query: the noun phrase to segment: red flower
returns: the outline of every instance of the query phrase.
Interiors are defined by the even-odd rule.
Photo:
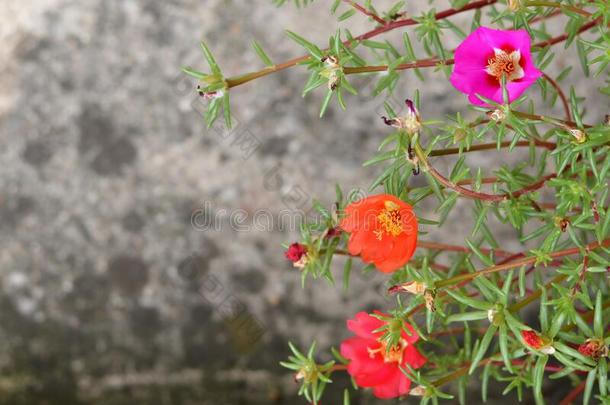
[[[300,261],[304,255],[306,255],[307,251],[306,247],[304,245],[297,243],[292,243],[289,247],[285,252],[285,257],[289,260],[294,263],[296,263]]]
[[[364,263],[374,263],[378,270],[384,272],[393,272],[407,263],[412,256],[416,247],[417,237],[417,220],[410,205],[392,195],[382,194],[362,199],[345,207],[345,216],[339,226],[350,235],[348,246],[349,253],[353,255],[360,255]]]
[[[379,398],[394,398],[409,393],[411,382],[407,376],[401,371],[400,367],[406,369],[406,364],[415,369],[422,367],[428,361],[416,348],[413,344],[419,339],[417,332],[409,325],[405,323],[403,328],[409,331],[402,330],[399,344],[387,350],[386,342],[380,340],[383,332],[374,332],[387,323],[364,312],[359,312],[354,319],[347,321],[347,327],[357,335],[342,342],[340,350],[341,355],[350,360],[347,370],[359,387],[373,388],[373,394]],[[376,315],[388,316],[376,311]]]

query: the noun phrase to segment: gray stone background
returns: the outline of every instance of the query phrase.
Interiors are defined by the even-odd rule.
[[[324,351],[348,335],[343,321],[361,309],[384,308],[383,277],[356,277],[349,294],[318,281],[301,290],[299,273],[284,260],[281,243],[297,239],[297,233],[277,223],[280,213],[309,207],[314,197],[329,205],[333,200],[335,182],[347,189],[366,188],[381,168],[364,169],[360,164],[373,154],[387,130],[379,121],[381,99],[372,99],[367,78],[354,79],[355,86],[364,88],[360,97],[348,97],[348,112],[331,107],[323,120],[317,119],[322,91],[302,99],[299,94],[307,76],[299,67],[252,82],[232,92],[233,111],[239,124],[232,133],[219,125],[207,130],[197,110],[201,108],[192,81],[179,72],[181,66],[205,67],[197,42],[205,38],[228,76],[263,67],[248,42],[255,37],[277,62],[302,54],[282,31],[289,28],[322,45],[340,25],[360,34],[371,26],[360,16],[339,25],[324,0],[300,11],[291,6],[276,9],[270,1],[174,0],[3,0],[0,4],[0,366],[0,404],[295,404],[296,385],[278,362],[286,357],[288,339],[302,346],[316,339]],[[411,96],[416,87],[422,90],[425,114],[429,117],[467,111],[464,97],[451,89],[440,73],[425,72],[432,79],[422,84],[406,71],[395,100]],[[469,230],[462,225],[471,213],[471,204],[460,201],[443,233],[428,228],[428,239],[460,244]],[[604,103],[596,101],[596,81],[579,82],[579,93],[592,97],[590,117],[600,120]],[[496,168],[498,155],[487,153],[468,158],[472,167]],[[272,214],[275,222],[266,229],[251,229],[253,215],[260,209]],[[498,225],[495,229],[507,249],[519,249],[513,230]],[[250,229],[232,230],[230,212],[246,215]],[[214,215],[220,218],[217,229],[205,230],[190,223]],[[559,55],[552,72],[576,61],[573,54]],[[421,216],[433,219],[432,205],[417,207]],[[440,171],[449,171],[451,159],[435,162]],[[339,389],[330,392],[326,404],[338,403]],[[363,394],[353,403],[369,404],[375,401]],[[515,152],[506,163],[523,161],[523,155]],[[347,379],[337,374],[336,385],[345,387]],[[244,139],[255,139],[255,148],[244,147]],[[425,4],[407,6],[412,13]],[[468,27],[465,17],[453,20]],[[400,32],[386,36],[399,41]]]

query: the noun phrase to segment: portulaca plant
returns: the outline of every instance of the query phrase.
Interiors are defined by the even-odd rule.
[[[380,399],[416,397],[423,403],[450,400],[468,404],[467,386],[477,380],[485,402],[491,382],[520,400],[528,389],[537,403],[544,403],[547,380],[564,380],[569,389],[562,402],[610,403],[607,356],[610,339],[610,237],[610,216],[608,188],[610,165],[610,118],[586,116],[587,103],[601,98],[610,107],[610,2],[604,0],[529,1],[525,0],[451,0],[449,8],[437,12],[432,0],[427,13],[411,15],[404,0],[382,11],[371,1],[333,0],[330,11],[341,21],[358,15],[370,21],[372,30],[358,35],[340,29],[329,37],[329,47],[320,47],[295,32],[286,33],[306,54],[284,62],[274,62],[256,41],[253,46],[266,68],[226,78],[206,44],[201,44],[208,70],[183,69],[200,81],[198,91],[209,103],[205,118],[209,126],[223,113],[226,126],[232,126],[229,96],[249,82],[289,68],[306,69],[311,73],[302,93],[325,91],[320,117],[334,98],[345,109],[344,93],[359,94],[350,81],[353,75],[375,75],[375,92],[381,100],[394,92],[405,70],[414,70],[421,81],[411,95],[400,95],[405,101],[400,111],[387,102],[379,128],[380,151],[363,165],[383,167],[366,197],[344,196],[339,184],[334,207],[315,206],[321,220],[301,224],[301,240],[286,245],[286,256],[307,289],[306,279],[334,281],[339,275],[348,294],[352,264],[362,263],[355,271],[381,271],[394,304],[388,308],[385,300],[375,312],[359,312],[345,322],[351,336],[331,350],[332,361],[322,362],[314,344],[306,351],[290,344],[293,355],[281,364],[293,373],[307,402],[322,404],[324,392],[336,373],[347,373],[354,384],[344,387],[344,404],[349,404],[352,390],[365,390]],[[463,108],[447,117],[427,117],[423,69],[429,69],[453,91],[464,93]],[[471,235],[459,246],[418,237],[428,228],[442,226],[454,220]],[[492,217],[515,228],[514,238],[521,243],[522,251],[506,251],[488,223]],[[599,77],[607,84],[593,97],[563,83],[569,78]],[[497,153],[497,167],[468,168],[464,156],[483,151]],[[471,223],[451,215],[457,199],[468,199],[474,215]],[[503,156],[519,149],[529,149],[529,161],[512,167],[503,164]],[[573,47],[580,58],[562,71],[555,67],[555,58]],[[443,174],[434,167],[434,159],[454,155],[458,158],[451,172]],[[425,200],[436,200],[436,220],[427,219],[419,206]],[[383,39],[384,33],[401,30],[401,45]],[[451,21],[458,14],[471,16],[466,30]],[[460,43],[455,50],[446,47],[444,38],[457,37]],[[296,0],[296,6],[318,6],[320,2]],[[563,33],[553,36],[546,27],[563,27]],[[413,177],[425,177],[425,186],[414,186]],[[563,112],[560,117],[549,113],[557,103]],[[335,264],[337,256],[345,263],[341,269]]]

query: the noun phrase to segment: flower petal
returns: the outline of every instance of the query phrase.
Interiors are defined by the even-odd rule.
[[[403,374],[401,370],[396,367],[394,373],[382,384],[375,386],[373,390],[373,394],[378,398],[382,399],[386,399],[395,398],[408,393],[410,388],[411,382],[408,377]]]
[[[405,348],[403,356],[403,364],[409,364],[411,368],[417,369],[423,366],[427,362],[427,358],[421,354],[415,346],[410,345]]]
[[[355,315],[354,319],[347,320],[347,326],[349,330],[353,332],[358,336],[362,338],[369,339],[375,341],[380,333],[373,333],[373,331],[379,328],[384,325],[384,322],[376,318],[365,312],[361,311]]]

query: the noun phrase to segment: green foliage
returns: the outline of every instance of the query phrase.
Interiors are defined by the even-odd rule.
[[[608,184],[610,169],[610,123],[587,113],[587,95],[579,87],[562,90],[583,76],[603,82],[599,97],[610,97],[610,4],[606,1],[502,1],[472,9],[471,28],[484,24],[498,28],[527,30],[532,38],[534,63],[548,75],[517,100],[508,103],[505,85],[502,105],[486,99],[491,108],[475,107],[432,120],[427,114],[433,102],[425,91],[429,80],[446,80],[454,49],[447,44],[459,43],[467,33],[432,8],[411,20],[405,14],[405,2],[399,1],[383,11],[375,8],[370,0],[363,0],[360,5],[375,27],[363,36],[355,36],[348,30],[337,29],[322,47],[289,30],[286,35],[306,54],[295,63],[310,72],[301,95],[325,87],[319,116],[323,116],[334,98],[344,110],[346,91],[356,98],[367,85],[385,109],[390,128],[380,134],[379,149],[364,165],[377,174],[368,191],[390,193],[414,206],[419,215],[422,202],[433,208],[432,218],[418,217],[420,235],[453,220],[470,233],[463,246],[421,247],[409,263],[387,278],[387,288],[415,281],[425,286],[425,293],[397,297],[395,306],[377,316],[385,322],[379,337],[389,349],[398,343],[407,323],[420,333],[427,358],[435,367],[403,370],[420,392],[422,404],[452,398],[468,404],[467,387],[478,376],[485,401],[492,384],[501,386],[504,394],[543,403],[548,380],[566,380],[567,385],[582,386],[583,403],[609,401],[606,349],[598,355],[586,355],[577,348],[593,339],[608,345],[610,294],[606,276],[610,265],[610,214]],[[315,201],[316,219],[302,224],[300,242],[307,247],[307,259],[300,271],[302,281],[324,279],[335,285],[335,256],[347,256],[348,235],[331,233],[339,226],[342,209],[357,196],[344,196],[338,186],[332,210]],[[204,92],[222,91],[224,96],[210,101],[206,118],[210,126],[223,106],[226,120],[230,122],[229,89],[287,67],[273,62],[257,41],[252,45],[265,69],[226,79],[205,43],[201,46],[210,71],[206,73],[185,68],[184,72],[198,79]],[[302,377],[300,392],[309,402],[319,402],[336,363],[316,364],[313,345],[306,356],[291,345],[293,355],[283,365]],[[392,96],[406,82],[419,112],[416,130],[406,125],[402,105],[395,105]],[[372,265],[360,270],[355,258],[346,257],[341,275],[343,294],[350,296],[350,279],[356,271],[372,272]],[[336,0],[329,5],[339,24],[362,11],[347,2]],[[472,167],[467,155],[480,151],[496,155],[493,167]],[[579,57],[568,67],[559,66],[554,59],[563,46]],[[510,231],[522,247],[519,252],[504,252],[502,242]],[[402,32],[402,41],[385,40],[381,35],[395,27],[416,25]],[[521,332],[535,330],[544,345],[531,348]],[[434,168],[438,159],[447,159],[450,167],[445,174]],[[352,84],[352,75],[363,75],[368,79],[361,89]],[[451,0],[452,13],[469,4],[467,0]],[[501,223],[505,231],[500,240],[490,222]],[[561,28],[565,36],[552,36],[550,26]],[[504,158],[520,150],[524,159]],[[348,389],[344,390],[344,404],[351,403]],[[339,363],[347,362],[336,351],[332,352]],[[467,205],[468,219],[458,208]],[[538,314],[534,325],[527,313]],[[454,382],[449,394],[442,386]],[[294,1],[299,7],[313,2]],[[278,6],[288,1],[274,0]]]

